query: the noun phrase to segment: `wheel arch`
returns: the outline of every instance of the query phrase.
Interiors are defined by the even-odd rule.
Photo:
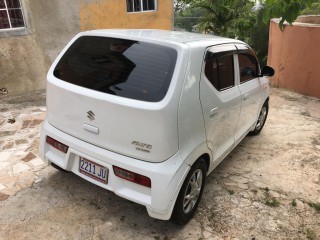
[[[201,160],[202,159],[204,160],[206,164],[207,170],[208,171],[210,167],[210,157],[208,153],[205,153],[203,154],[199,157],[198,158],[194,163],[195,164],[196,162]]]
[[[190,165],[186,175],[182,182],[182,184],[179,188],[176,198],[174,202],[170,218],[175,224],[182,225],[186,224],[192,217],[196,211],[199,203],[202,197],[203,192],[207,175],[208,169],[210,163],[209,154],[203,154],[196,159],[192,165]],[[198,174],[198,171],[201,171],[201,175],[202,180],[200,181],[193,179],[193,175]],[[186,194],[188,194],[188,200],[186,207],[184,202],[186,198]],[[185,207],[189,208],[191,205],[191,208],[185,212]],[[199,177],[194,177],[197,179]],[[194,183],[189,183],[192,181]],[[200,191],[196,193],[195,191]],[[198,187],[201,185],[201,188]]]
[[[263,104],[266,103],[270,104],[269,103],[269,95],[264,102]]]

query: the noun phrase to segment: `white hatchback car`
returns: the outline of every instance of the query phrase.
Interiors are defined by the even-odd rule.
[[[166,220],[171,219],[180,225],[188,222],[196,210],[203,191],[206,177],[247,134],[258,134],[264,125],[268,112],[269,88],[267,76],[271,76],[275,73],[271,67],[264,67],[261,72],[257,59],[249,46],[241,41],[208,35],[158,30],[95,30],[81,33],[74,37],[55,60],[47,75],[47,118],[43,125],[41,136],[41,152],[48,163],[66,171],[70,171],[87,180],[124,198],[145,206],[151,217]]]

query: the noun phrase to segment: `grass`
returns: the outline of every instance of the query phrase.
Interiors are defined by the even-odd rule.
[[[312,208],[314,208],[319,214],[320,212],[320,203],[316,203],[310,202],[307,204]]]
[[[308,228],[307,230],[306,228],[306,236],[308,240],[316,240],[317,238],[317,237],[314,231],[313,230]]]
[[[294,207],[298,206],[297,205],[296,199],[293,199],[291,203],[292,206]]]
[[[267,198],[265,202],[266,205],[272,207],[276,207],[280,206],[280,203],[276,198],[272,197],[274,198],[269,199],[271,198]]]
[[[265,202],[264,202],[267,206],[274,207],[279,207],[280,205],[280,201],[278,201],[275,197],[271,197],[269,188],[267,187],[266,187],[261,190],[264,190],[265,194],[264,192],[265,196]]]
[[[210,222],[213,221],[216,215],[213,211],[211,211],[209,216],[207,217]]]

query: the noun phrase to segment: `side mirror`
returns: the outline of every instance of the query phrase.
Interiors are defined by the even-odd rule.
[[[261,71],[260,77],[261,75],[261,77],[263,76],[267,76],[271,77],[273,76],[275,72],[273,68],[268,66],[264,66]]]

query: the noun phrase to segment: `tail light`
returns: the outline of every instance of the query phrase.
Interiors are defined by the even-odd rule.
[[[53,147],[59,150],[64,153],[67,153],[68,149],[68,146],[64,145],[66,144],[63,144],[60,142],[48,136],[46,136],[46,142]]]
[[[147,177],[130,171],[114,166],[113,165],[113,169],[116,176],[132,182],[145,186],[151,188],[151,182],[150,178]]]

